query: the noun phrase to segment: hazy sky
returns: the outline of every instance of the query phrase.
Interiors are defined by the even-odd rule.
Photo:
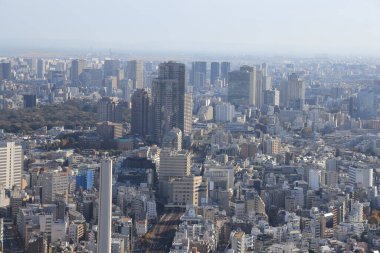
[[[380,55],[380,0],[204,0],[35,0],[0,0],[0,47],[44,48],[55,47],[71,49],[100,49],[127,50],[201,51],[256,54],[301,53],[334,53],[367,54]]]

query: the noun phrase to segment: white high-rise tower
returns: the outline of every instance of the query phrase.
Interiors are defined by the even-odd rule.
[[[100,175],[100,187],[99,191],[100,197],[100,203],[98,223],[98,253],[111,253],[111,230],[112,208],[112,160],[108,158],[103,160],[101,164]]]
[[[13,142],[4,142],[0,144],[0,184],[5,188],[10,189],[15,185],[21,188],[21,174],[22,166],[23,162],[22,147]]]

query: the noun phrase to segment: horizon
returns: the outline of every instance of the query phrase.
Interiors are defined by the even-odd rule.
[[[296,55],[300,56],[325,55],[380,56],[380,35],[377,31],[380,24],[380,2],[372,0],[362,2],[351,0],[323,1],[310,1],[292,0],[280,2],[274,0],[262,1],[239,0],[235,2],[210,0],[206,2],[199,0],[184,3],[171,0],[156,2],[147,0],[139,1],[82,1],[68,0],[64,2],[53,2],[46,0],[37,0],[24,3],[19,0],[12,1],[0,0],[0,7],[3,11],[0,17],[0,25],[5,28],[0,35],[0,54],[7,54],[32,51],[49,52],[55,51],[78,52],[92,52],[106,51],[136,53],[202,54],[215,55]]]

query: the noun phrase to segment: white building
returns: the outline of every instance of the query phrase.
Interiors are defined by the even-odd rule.
[[[309,172],[309,187],[313,190],[318,190],[320,186],[321,178],[321,170],[315,169],[310,169]]]
[[[356,186],[360,188],[365,188],[372,187],[373,185],[373,170],[372,168],[358,167],[350,166],[349,169],[349,184],[352,186]]]
[[[233,119],[235,115],[235,106],[229,103],[220,103],[215,106],[215,121],[218,122],[232,122]]]
[[[13,142],[4,142],[0,144],[0,185],[3,185],[4,188],[11,189],[15,185],[21,187],[21,175],[23,160],[23,156],[22,147]]]
[[[112,208],[112,159],[104,159],[101,164],[100,175],[100,203],[98,223],[99,224],[98,229],[98,252],[111,252],[111,230]]]

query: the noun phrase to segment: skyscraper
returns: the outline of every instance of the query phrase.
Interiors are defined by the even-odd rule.
[[[170,62],[159,64],[159,70],[158,77],[153,81],[152,92],[152,132],[153,140],[157,143],[161,143],[164,135],[174,127],[180,128],[185,135],[191,131],[191,109],[192,99],[191,94],[185,94],[185,65],[180,63]]]
[[[11,77],[11,63],[9,62],[2,62],[4,63],[0,63],[0,80],[6,79],[10,79]]]
[[[288,81],[286,87],[286,105],[287,107],[292,108],[296,110],[302,110],[304,106],[305,100],[305,85],[304,81],[300,79],[298,75],[296,73],[292,73],[292,74],[288,76]]]
[[[21,187],[21,175],[23,160],[23,156],[22,147],[13,142],[4,142],[0,144],[0,185],[7,189],[11,189],[13,186],[17,186]]]
[[[256,72],[254,67],[246,66],[242,66],[239,70],[233,71],[229,73],[228,97],[228,102],[229,102],[237,106],[242,105],[256,105]]]
[[[210,78],[210,82],[213,86],[218,79],[220,74],[220,66],[219,62],[212,62],[211,65]]]
[[[220,77],[224,83],[224,84],[228,84],[229,82],[229,72],[231,71],[230,68],[230,62],[222,62],[221,65],[221,70]]]
[[[38,59],[37,62],[37,78],[42,79],[44,78],[45,72],[45,63],[43,59]]]
[[[121,117],[120,112],[118,109],[118,102],[117,98],[111,97],[103,97],[98,103],[97,107],[97,111],[99,119],[99,121],[121,122]]]
[[[268,105],[275,106],[279,106],[280,97],[280,93],[279,91],[275,89],[270,89],[272,90],[265,90],[263,93],[263,104]]]
[[[53,203],[58,199],[61,197],[66,197],[67,195],[68,183],[68,174],[69,173],[60,171],[61,172],[55,171],[47,171],[49,172],[44,172],[41,177],[42,195],[42,200],[44,204],[48,204]]]
[[[192,63],[192,67],[190,75],[190,83],[196,88],[202,88],[206,86],[206,82],[207,76],[206,77],[207,69],[207,64],[206,62],[202,62],[198,61]]]
[[[104,62],[104,67],[103,65],[104,71],[104,77],[112,76],[116,76],[117,75],[117,71],[120,67],[120,61],[116,59],[106,59]]]
[[[100,199],[98,223],[98,241],[97,239],[98,247],[98,252],[111,253],[111,231],[112,209],[112,160],[108,158],[101,161],[101,165],[100,172],[100,184],[99,195]]]
[[[132,80],[133,88],[134,89],[142,89],[143,87],[143,62],[138,60],[127,61],[126,79],[128,80],[128,79]]]
[[[70,72],[70,79],[72,84],[78,84],[79,82],[79,75],[82,73],[85,66],[85,61],[81,59],[74,59],[76,60],[72,60]]]
[[[159,182],[159,186],[160,190],[161,198],[166,201],[170,195],[169,190],[170,178],[176,177],[181,178],[190,175],[191,161],[191,153],[187,151],[178,151],[167,149],[161,150],[160,157]]]
[[[24,104],[24,108],[35,108],[37,104],[37,99],[35,94],[27,94],[23,95]]]
[[[132,114],[131,119],[132,129],[131,129],[133,134],[138,134],[145,137],[145,136],[149,134],[150,113],[151,97],[150,93],[146,90],[142,89],[138,89],[133,93],[132,98]]]

